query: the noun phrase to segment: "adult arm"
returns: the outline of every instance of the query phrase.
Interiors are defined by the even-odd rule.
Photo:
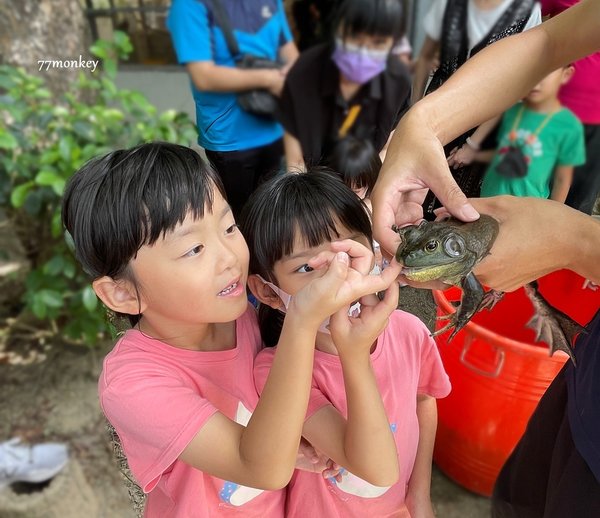
[[[196,88],[201,91],[222,92],[240,92],[253,89],[266,89],[276,95],[280,94],[286,76],[280,69],[242,69],[217,65],[212,61],[195,61],[186,64],[186,68]]]
[[[293,41],[289,41],[280,47],[279,52],[279,57],[280,61],[284,63],[284,70],[287,71],[293,64],[298,57],[299,56],[299,52],[296,45]]]
[[[437,60],[440,47],[440,43],[427,35],[415,64],[413,81],[412,96],[411,100],[413,104],[420,100],[423,97],[427,80]]]
[[[465,221],[477,220],[478,214],[451,177],[442,146],[463,132],[502,112],[524,95],[547,74],[563,65],[593,52],[600,47],[600,3],[596,0],[583,1],[537,27],[520,34],[502,40],[488,47],[469,60],[441,87],[417,103],[401,120],[390,146],[376,185],[371,197],[374,209],[373,217],[375,237],[389,251],[394,251],[399,239],[391,229],[392,224],[401,225],[415,221],[422,217],[421,205],[427,191],[430,187],[448,210],[455,216]]]
[[[482,282],[492,288],[503,291],[511,291],[529,282],[553,271],[564,268],[569,269],[596,283],[600,282],[600,220],[555,201],[537,198],[502,196],[488,198],[470,199],[476,209],[497,219],[500,224],[500,232],[489,254],[475,268],[475,273]]]
[[[256,88],[268,90],[275,95],[280,96],[287,72],[299,55],[296,45],[292,40],[279,47],[279,58],[284,64],[283,69],[242,69],[220,66],[211,61],[199,61],[186,64],[187,70],[196,88],[201,91],[228,92],[240,92]]]
[[[305,171],[305,165],[301,145],[298,139],[286,131],[283,138],[287,172],[292,172]]]

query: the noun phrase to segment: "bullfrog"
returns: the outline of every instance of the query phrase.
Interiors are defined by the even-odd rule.
[[[454,218],[431,222],[424,221],[417,225],[393,229],[399,234],[401,241],[395,255],[397,261],[403,265],[402,273],[407,279],[418,282],[438,280],[450,285],[461,286],[463,293],[456,312],[441,318],[449,319],[449,323],[431,335],[436,336],[454,327],[448,342],[468,323],[475,313],[484,308],[491,309],[502,296],[502,292],[491,290],[486,292],[472,271],[476,264],[489,254],[499,231],[499,222],[489,215],[481,214],[480,218],[473,222],[466,223]],[[526,293],[533,303],[536,313],[528,325],[536,330],[536,340],[542,339],[548,342],[551,355],[557,350],[566,351],[574,362],[574,357],[570,345],[575,335],[582,330],[581,326],[550,306],[540,294],[535,283],[526,287]]]
[[[535,310],[533,316],[526,325],[536,333],[536,341],[543,341],[547,343],[550,349],[550,356],[557,350],[562,350],[569,355],[574,365],[576,365],[576,360],[570,345],[577,334],[586,332],[586,329],[567,315],[551,305],[542,295],[539,291],[538,283],[535,281],[524,286],[525,293],[533,304]]]

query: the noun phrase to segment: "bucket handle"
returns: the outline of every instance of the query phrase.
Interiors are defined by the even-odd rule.
[[[474,365],[467,360],[466,356],[473,342],[473,337],[467,335],[464,340],[464,344],[460,356],[460,362],[475,373],[485,377],[496,378],[498,377],[503,367],[505,359],[505,351],[494,346],[496,353],[495,369],[492,371],[486,371]]]

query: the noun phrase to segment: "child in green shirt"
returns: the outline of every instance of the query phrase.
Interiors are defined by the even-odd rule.
[[[548,198],[561,202],[565,202],[572,180],[574,166],[585,163],[585,151],[583,125],[571,111],[561,105],[558,96],[559,88],[571,78],[574,69],[571,65],[557,70],[547,76],[519,103],[504,113],[498,132],[498,148],[490,153],[479,151],[479,144],[496,125],[499,117],[483,124],[476,130],[463,147],[449,156],[449,164],[454,167],[474,161],[492,161],[485,174],[481,190],[482,197],[505,194]]]

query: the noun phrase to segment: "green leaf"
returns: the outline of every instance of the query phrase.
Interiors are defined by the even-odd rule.
[[[107,76],[111,78],[115,78],[116,76],[117,68],[117,64],[116,60],[112,59],[104,59],[103,64],[103,68]]]
[[[0,133],[0,148],[7,149],[13,149],[18,146],[18,142],[16,138],[10,133],[6,131],[2,130]]]
[[[61,158],[66,162],[70,162],[71,158],[71,153],[73,142],[70,137],[62,137],[59,142],[59,153]]]
[[[76,271],[75,265],[71,262],[67,262],[64,264],[63,275],[69,279],[73,279],[75,275]]]
[[[64,192],[64,189],[66,184],[66,180],[62,178],[58,178],[51,185],[52,189],[57,196],[62,196]]]
[[[102,59],[106,59],[109,55],[109,51],[108,42],[103,40],[99,40],[90,47],[90,51],[93,55]]]
[[[98,300],[96,295],[94,291],[91,286],[85,286],[82,291],[82,299],[84,307],[90,312],[93,312],[96,308],[98,304]]]
[[[63,306],[63,299],[62,294],[56,291],[50,290],[43,290],[38,293],[41,301],[47,306],[54,308],[59,308]]]
[[[34,297],[32,305],[32,310],[35,316],[40,319],[45,319],[47,312],[47,307],[37,293]]]
[[[45,264],[43,269],[46,274],[54,276],[62,272],[65,264],[65,261],[63,257],[57,255],[55,256]]]
[[[31,189],[35,186],[33,181],[29,181],[14,188],[11,194],[11,203],[13,207],[18,208],[23,206],[26,198]]]
[[[55,170],[51,168],[52,169],[44,169],[39,172],[35,177],[35,181],[38,185],[49,186],[53,185],[57,180],[60,180],[60,177],[56,174]]]

